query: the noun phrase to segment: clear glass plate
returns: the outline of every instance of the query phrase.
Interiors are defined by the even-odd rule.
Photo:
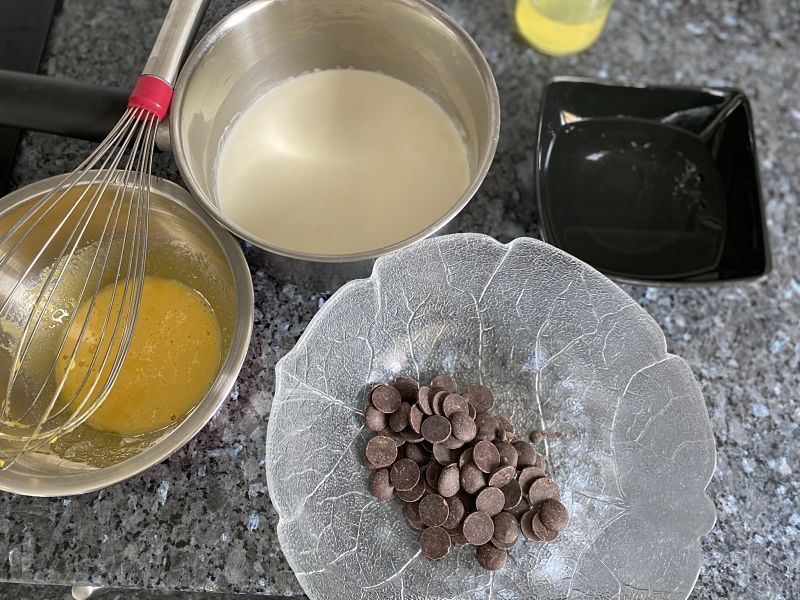
[[[712,528],[716,511],[704,491],[716,464],[714,440],[700,388],[686,363],[666,350],[665,338],[656,323],[624,292],[594,269],[549,245],[528,238],[503,245],[483,235],[461,234],[431,239],[378,260],[371,278],[348,283],[323,306],[293,350],[278,363],[267,441],[267,475],[270,497],[280,516],[277,532],[285,555],[310,599],[554,599],[559,598],[686,599],[696,580],[702,555],[697,539]],[[548,457],[571,517],[570,527],[552,544],[518,542],[505,568],[492,574],[478,567],[472,546],[457,546],[444,560],[433,562],[419,553],[419,534],[406,524],[399,499],[383,505],[368,492],[369,471],[360,460],[369,433],[361,417],[371,384],[404,375],[425,381],[442,372],[452,373],[463,387],[480,382],[492,387],[498,399],[494,412],[508,416],[521,432],[544,428],[565,434],[547,445]]]

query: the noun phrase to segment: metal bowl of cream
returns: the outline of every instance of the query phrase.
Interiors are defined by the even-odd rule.
[[[248,267],[238,243],[203,211],[185,189],[165,180],[153,176],[149,225],[147,273],[152,273],[151,264],[160,275],[178,280],[200,293],[211,305],[220,327],[221,337],[221,356],[217,373],[206,393],[189,413],[175,425],[150,434],[126,438],[92,430],[82,425],[50,447],[24,455],[0,472],[0,490],[35,496],[61,496],[90,492],[125,480],[160,462],[186,443],[205,426],[228,396],[244,361],[252,331],[253,315],[253,289]],[[13,223],[32,201],[54,188],[63,175],[38,182],[17,190],[3,198],[0,213],[0,227],[4,230]],[[96,172],[88,172],[85,181],[89,182]],[[0,287],[0,296],[5,293],[7,285]],[[60,215],[51,215],[56,221]]]
[[[254,247],[253,255],[264,263],[268,272],[277,278],[324,290],[334,289],[350,279],[367,276],[376,258],[453,227],[455,218],[478,190],[493,159],[499,134],[500,112],[498,92],[489,65],[473,40],[445,13],[423,0],[296,0],[289,2],[274,0],[254,0],[231,13],[209,31],[190,55],[177,82],[170,121],[171,146],[182,175],[192,193],[214,219]],[[443,109],[463,135],[469,166],[468,184],[459,198],[439,215],[407,239],[370,250],[341,255],[323,255],[291,250],[255,236],[222,213],[217,192],[217,160],[227,130],[239,114],[268,90],[289,79],[314,70],[348,68],[381,73],[395,78],[425,93]]]

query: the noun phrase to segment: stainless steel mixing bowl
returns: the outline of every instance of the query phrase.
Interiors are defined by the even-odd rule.
[[[83,425],[58,442],[62,448],[61,456],[40,452],[27,455],[0,472],[0,489],[35,496],[60,496],[93,491],[124,480],[163,460],[193,437],[211,418],[228,395],[242,366],[249,344],[253,320],[253,290],[248,268],[238,243],[211,219],[184,189],[168,181],[153,177],[148,256],[148,273],[175,278],[198,290],[210,303],[218,319],[222,334],[222,355],[217,375],[206,394],[193,410],[177,425],[158,433],[124,440],[116,436],[91,432]],[[52,189],[61,177],[54,177],[17,190],[0,200],[0,230],[5,230],[17,219],[31,201]],[[8,281],[0,281],[0,303],[8,294]],[[31,244],[31,251],[35,251],[37,244]]]
[[[231,13],[209,31],[190,55],[176,85],[170,121],[171,146],[183,178],[199,202],[220,224],[263,251],[259,254],[273,276],[322,289],[333,289],[350,279],[368,275],[375,258],[442,231],[473,197],[488,171],[496,149],[500,123],[498,92],[489,66],[475,42],[446,14],[423,0],[254,0]],[[272,87],[286,79],[314,70],[350,67],[381,72],[404,81],[427,93],[444,108],[464,134],[469,154],[471,173],[470,185],[448,212],[407,240],[368,252],[343,256],[316,255],[288,250],[256,237],[227,219],[221,212],[216,191],[216,160],[225,132],[237,115]],[[253,190],[263,194],[269,190]]]

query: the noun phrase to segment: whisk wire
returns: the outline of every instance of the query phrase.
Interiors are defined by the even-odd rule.
[[[157,120],[144,109],[136,108],[127,111],[104,143],[81,164],[84,168],[102,167],[89,179],[80,170],[64,179],[58,188],[38,201],[9,232],[0,237],[0,247],[18,232],[22,233],[0,262],[1,269],[34,228],[77,186],[86,186],[25,271],[26,277],[72,215],[78,212],[77,223],[70,232],[39,293],[19,341],[0,421],[1,425],[25,429],[24,443],[7,464],[0,460],[0,468],[6,468],[24,453],[41,447],[81,424],[99,407],[118,375],[131,343],[141,298],[146,262],[152,160]],[[74,333],[76,316],[85,299],[88,304],[81,327],[63,372],[33,427],[24,424],[34,406],[40,405],[58,364],[54,361],[23,417],[9,422],[9,398],[45,315],[49,310],[71,262],[85,240],[85,233],[113,179],[114,195],[87,271],[102,274],[84,282],[63,331],[56,356],[62,357],[70,332]],[[69,399],[56,407],[85,336],[100,290],[110,280],[111,295],[91,358],[82,379]],[[121,177],[114,180],[114,174],[129,146],[130,152]],[[114,248],[120,248],[117,260],[112,259]],[[1,315],[8,303],[8,298],[0,310]],[[124,282],[121,292],[117,290],[119,282]],[[27,221],[30,229],[20,230]],[[110,277],[101,276],[113,271]]]

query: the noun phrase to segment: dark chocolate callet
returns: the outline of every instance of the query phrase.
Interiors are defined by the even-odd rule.
[[[560,488],[552,479],[544,477],[535,480],[527,490],[528,498],[532,507],[536,508],[538,503],[551,499],[556,500],[560,499]]]
[[[485,386],[480,384],[471,386],[464,395],[473,405],[478,413],[482,413],[491,409],[494,404],[494,396],[492,390]]]
[[[555,540],[558,536],[558,532],[549,529],[545,527],[540,518],[539,514],[537,514],[532,518],[531,526],[534,534],[540,541],[549,542]]]
[[[377,436],[370,439],[367,443],[365,454],[370,463],[378,468],[390,466],[395,460],[398,452],[396,443],[388,437],[382,436]]]
[[[452,542],[449,534],[443,527],[435,526],[423,530],[420,536],[420,546],[423,553],[429,558],[433,560],[438,560],[444,558],[450,551]]]
[[[452,497],[446,498],[448,504],[449,512],[448,516],[443,526],[446,529],[451,530],[458,526],[463,518],[465,513],[465,509],[463,503],[456,495]]]
[[[438,484],[438,489],[441,496],[448,498],[457,494],[460,488],[460,470],[456,464],[451,464],[444,467],[439,477]]]
[[[501,488],[511,481],[514,477],[517,471],[511,466],[501,466],[490,475],[488,482],[489,487]]]
[[[507,442],[497,440],[493,442],[498,449],[500,456],[500,466],[510,466],[515,468],[523,468],[518,465],[518,453],[514,446]]]
[[[486,512],[490,517],[502,512],[505,501],[504,494],[498,488],[488,487],[479,492],[475,500],[476,510]]]
[[[463,523],[463,534],[469,543],[475,545],[482,545],[488,543],[491,539],[494,533],[494,525],[491,516],[484,512],[478,511],[466,516]]]
[[[456,382],[454,378],[446,374],[435,376],[431,382],[431,387],[438,387],[443,389],[450,393],[457,393],[457,386]]]
[[[478,468],[485,473],[493,473],[500,465],[500,455],[498,450],[490,441],[480,441],[473,447],[473,461]]]
[[[476,558],[479,564],[485,569],[489,571],[496,571],[502,569],[507,562],[508,554],[506,550],[498,548],[492,544],[490,543],[476,547]]]
[[[522,498],[522,492],[518,480],[513,479],[504,486],[500,488],[504,496],[505,500],[503,509],[508,511],[518,506]]]
[[[442,416],[434,415],[425,419],[422,423],[420,431],[424,439],[432,443],[439,443],[444,441],[450,437],[451,431],[451,426],[449,420]]]
[[[393,486],[399,491],[410,491],[415,487],[420,479],[420,473],[419,466],[415,462],[408,458],[404,458],[395,462],[390,469],[390,480]]]
[[[388,385],[380,384],[373,388],[370,395],[371,402],[378,410],[386,414],[394,413],[400,406],[402,400],[399,392],[394,388]]]
[[[485,474],[472,462],[468,462],[461,469],[461,486],[468,494],[475,494],[486,486]]]
[[[398,410],[391,414],[388,420],[390,429],[394,432],[398,433],[404,429],[409,425],[409,416],[411,408],[410,404],[406,402],[401,402]]]
[[[537,453],[533,446],[527,442],[521,440],[513,442],[512,446],[516,451],[518,455],[518,461],[516,466],[520,469],[528,467],[535,466],[537,457]]]
[[[557,500],[552,499],[548,499],[541,502],[538,507],[538,515],[543,525],[549,530],[559,532],[563,531],[567,528],[569,521],[569,515],[565,506]]]
[[[390,481],[389,470],[386,468],[382,468],[373,472],[370,479],[370,489],[373,495],[382,502],[386,502],[390,500],[394,497],[394,488]]]
[[[464,397],[458,394],[451,393],[445,397],[442,405],[443,415],[449,418],[457,412],[462,412],[468,416],[469,416],[469,403]]]
[[[371,404],[367,406],[365,413],[365,425],[373,432],[378,433],[387,427],[388,423],[386,414],[380,411]]]
[[[395,379],[392,385],[401,395],[402,399],[411,402],[415,401],[419,386],[416,380],[406,377],[400,377]]]
[[[445,498],[437,494],[431,494],[426,496],[420,501],[419,511],[422,522],[431,527],[441,526],[446,521],[449,514],[449,507]]]

